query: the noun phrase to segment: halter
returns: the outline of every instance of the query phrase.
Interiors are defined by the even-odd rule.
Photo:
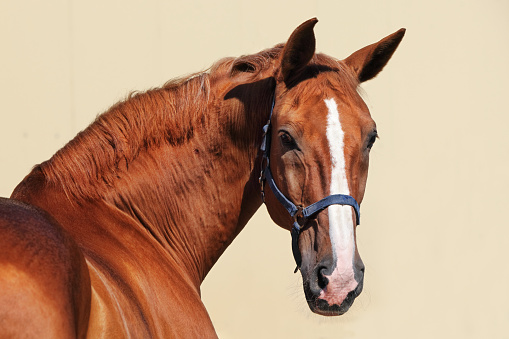
[[[292,243],[292,250],[295,261],[297,265],[295,272],[301,267],[302,259],[299,248],[298,241],[302,226],[306,223],[306,221],[315,217],[323,210],[331,205],[348,205],[354,208],[356,219],[356,225],[359,225],[360,217],[359,206],[357,202],[352,196],[340,194],[330,195],[306,207],[297,206],[286,197],[278,188],[273,178],[270,168],[269,163],[271,136],[271,120],[275,104],[275,93],[274,95],[271,110],[268,122],[263,127],[263,135],[260,149],[263,153],[262,158],[262,165],[265,160],[265,168],[262,167],[259,182],[260,180],[262,200],[265,204],[265,196],[264,185],[266,181],[276,198],[288,212],[294,221],[291,231]]]

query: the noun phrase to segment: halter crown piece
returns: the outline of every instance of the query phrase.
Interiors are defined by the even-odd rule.
[[[360,219],[360,215],[359,206],[356,200],[352,196],[340,194],[330,195],[304,208],[296,205],[287,198],[278,188],[273,178],[269,164],[271,138],[271,120],[275,104],[275,93],[274,95],[271,110],[268,122],[263,127],[263,135],[260,149],[263,153],[262,164],[265,162],[265,168],[262,168],[259,180],[261,188],[262,201],[265,202],[264,185],[266,181],[277,199],[288,212],[294,221],[291,231],[292,243],[292,250],[295,261],[297,265],[295,272],[301,267],[302,259],[299,248],[298,240],[302,227],[307,220],[315,217],[323,210],[331,205],[348,205],[354,208],[356,219],[356,224],[359,225]]]

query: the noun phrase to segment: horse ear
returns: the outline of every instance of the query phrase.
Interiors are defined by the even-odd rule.
[[[281,74],[284,82],[288,85],[296,78],[309,62],[312,58],[315,52],[315,47],[316,43],[313,29],[318,20],[314,18],[303,23],[294,30],[284,47],[281,59]]]
[[[365,47],[355,52],[343,61],[354,71],[357,76],[359,81],[362,82],[372,79],[382,70],[389,60],[401,41],[404,35],[406,30],[403,28],[386,37],[378,42]]]

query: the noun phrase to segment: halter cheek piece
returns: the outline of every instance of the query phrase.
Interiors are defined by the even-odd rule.
[[[271,120],[273,113],[275,102],[275,96],[274,94],[270,115],[267,124],[263,126],[263,132],[262,143],[260,148],[263,153],[262,164],[265,162],[265,168],[262,168],[259,180],[261,187],[262,202],[265,202],[264,185],[266,181],[277,199],[288,212],[294,221],[291,231],[292,243],[292,250],[295,261],[297,265],[295,272],[300,269],[302,260],[299,248],[298,241],[302,226],[306,223],[307,220],[315,217],[323,210],[331,205],[348,205],[354,208],[356,219],[356,224],[359,225],[360,217],[359,206],[357,202],[352,196],[340,194],[336,194],[328,196],[304,208],[293,203],[279,190],[273,178],[269,164],[271,138]]]

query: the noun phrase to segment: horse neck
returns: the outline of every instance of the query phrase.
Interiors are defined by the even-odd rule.
[[[63,189],[70,199],[84,199],[106,203],[130,215],[133,221],[132,226],[147,231],[168,253],[196,284],[200,284],[216,261],[244,226],[261,204],[257,179],[260,168],[259,149],[263,124],[268,118],[272,96],[272,80],[268,79],[249,85],[229,85],[224,93],[207,93],[209,98],[201,116],[194,117],[194,123],[187,126],[181,126],[179,132],[149,130],[150,134],[169,135],[179,135],[179,139],[162,142],[147,141],[148,136],[136,137],[137,131],[129,131],[133,142],[143,146],[113,160],[102,152],[96,158],[80,160],[76,150],[89,150],[97,148],[87,141],[93,138],[94,125],[80,135],[42,167],[47,179],[69,183]],[[118,114],[125,116],[120,108],[118,112],[109,112],[101,126],[105,126]],[[136,113],[149,117],[157,112],[139,111]],[[51,162],[61,162],[65,168],[60,168]],[[78,196],[73,196],[72,190],[78,190]],[[195,104],[187,107],[196,110]],[[95,183],[94,176],[100,178]],[[110,135],[107,142],[112,143]],[[129,147],[125,145],[114,149]],[[95,195],[87,191],[95,191]]]
[[[240,151],[230,143],[213,146],[201,141],[206,137],[197,135],[189,143],[175,148],[158,149],[140,156],[140,160],[130,166],[129,175],[118,181],[119,186],[125,186],[122,190],[111,191],[106,200],[133,217],[137,226],[146,229],[182,268],[188,272],[196,283],[200,283],[225,249],[233,240],[260,205],[260,201],[254,176],[256,159],[255,152]]]

